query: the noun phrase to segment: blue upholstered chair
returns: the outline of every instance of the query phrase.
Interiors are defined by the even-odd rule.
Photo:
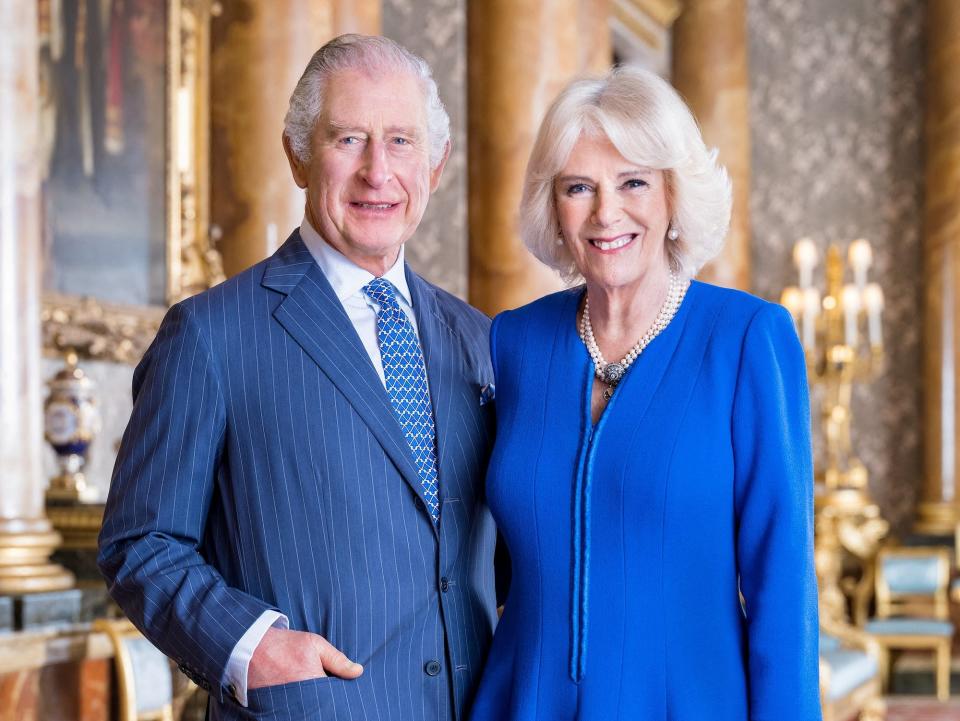
[[[882,721],[885,717],[886,708],[882,695],[879,661],[881,650],[877,641],[867,634],[848,625],[822,620],[820,631],[819,665],[820,669],[820,692],[823,721],[846,721],[856,716],[861,721]]]
[[[926,649],[935,652],[937,698],[942,701],[949,700],[950,672],[950,651],[954,629],[949,619],[948,589],[950,573],[950,562],[948,550],[941,548],[895,548],[881,551],[877,559],[876,592],[877,616],[865,625],[865,630],[877,639],[881,648],[880,666],[885,685],[889,683],[891,659],[891,651],[905,649]]]
[[[168,658],[155,647],[127,620],[99,620],[93,623],[93,629],[107,634],[113,646],[118,681],[119,703],[119,721],[173,721],[173,672]]]

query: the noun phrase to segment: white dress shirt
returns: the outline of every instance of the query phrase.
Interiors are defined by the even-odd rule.
[[[385,379],[377,332],[376,316],[380,306],[364,294],[362,289],[376,277],[352,262],[326,242],[304,217],[300,229],[300,234],[306,246],[328,280],[358,335],[382,383]],[[249,663],[256,648],[270,627],[289,628],[289,620],[285,615],[268,609],[255,621],[236,644],[229,657],[225,671],[226,685],[233,688],[235,697],[242,706],[247,707],[247,686]],[[399,305],[409,319],[419,338],[419,333],[404,269],[404,250],[402,245],[396,262],[382,277],[393,285]]]

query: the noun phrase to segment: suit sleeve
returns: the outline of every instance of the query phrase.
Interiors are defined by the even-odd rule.
[[[191,313],[183,303],[171,309],[134,375],[134,408],[117,457],[100,535],[98,563],[113,598],[150,641],[179,664],[189,677],[223,699],[227,662],[236,643],[270,605],[228,585],[202,555],[202,540],[226,431],[224,400],[210,349]]]
[[[741,590],[745,600],[748,635],[748,663],[750,698],[750,721],[813,721],[821,719],[818,679],[818,634],[817,591],[813,560],[813,479],[809,403],[804,356],[790,318],[782,306],[766,305],[751,320],[743,344],[734,403],[733,426],[737,528],[737,553]]]

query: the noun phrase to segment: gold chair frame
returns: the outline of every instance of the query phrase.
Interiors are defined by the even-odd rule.
[[[118,721],[173,721],[173,708],[172,703],[165,705],[155,712],[148,712],[138,715],[137,710],[136,692],[132,660],[124,641],[133,638],[142,638],[140,631],[127,619],[110,620],[100,619],[93,622],[92,626],[93,630],[105,633],[111,641],[114,651],[118,682],[119,710]]]
[[[922,613],[930,610],[930,595],[902,594],[892,592],[886,581],[883,569],[883,559],[890,557],[908,558],[937,556],[939,583],[933,598],[933,618],[944,621],[950,620],[948,591],[951,565],[948,549],[927,547],[881,549],[876,562],[876,598],[878,619],[886,619],[898,614]],[[881,649],[880,666],[885,691],[889,686],[891,667],[891,651],[895,649],[912,650],[916,649],[929,650],[935,652],[936,674],[936,694],[939,701],[947,702],[950,695],[950,673],[952,637],[936,637],[904,634],[900,635],[874,635]]]
[[[827,699],[831,679],[829,665],[821,659],[819,667],[820,673],[820,691],[822,714],[822,721],[846,721],[858,714],[858,721],[883,721],[886,717],[886,704],[882,696],[882,677],[880,673],[845,696],[831,701]],[[877,659],[879,667],[882,650],[875,638],[864,632],[847,624],[829,620],[821,620],[821,630],[840,640],[843,645],[863,651]]]

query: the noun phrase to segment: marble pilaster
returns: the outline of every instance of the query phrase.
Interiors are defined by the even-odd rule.
[[[930,0],[927,4],[928,20],[925,135],[926,149],[924,221],[924,288],[925,332],[924,357],[925,468],[917,512],[917,526],[920,531],[951,534],[958,519],[958,474],[960,467],[957,450],[960,431],[957,384],[960,379],[960,247],[960,164],[960,76],[955,68],[960,54],[960,6],[953,0]]]
[[[212,21],[211,62],[211,222],[228,277],[271,254],[303,218],[303,193],[294,185],[281,144],[284,117],[292,91],[314,51],[337,34],[346,32],[379,33],[380,24],[380,2],[372,0],[235,0],[224,4]]]
[[[719,148],[719,162],[725,166],[733,182],[734,201],[730,230],[722,253],[701,271],[700,278],[721,285],[746,289],[750,287],[750,226],[749,203],[750,175],[749,78],[748,70],[746,0],[687,0],[673,27],[672,83],[686,100],[699,122],[707,146]]]
[[[489,314],[514,307],[563,287],[558,276],[525,251],[517,233],[517,212],[527,160],[543,113],[568,80],[585,71],[602,72],[610,65],[609,3],[601,0],[491,0],[468,4],[468,24],[469,288],[469,302]]]
[[[60,541],[44,514],[44,478],[41,468],[43,435],[40,366],[40,235],[39,218],[38,73],[37,12],[34,3],[0,2],[0,27],[18,29],[6,33],[0,48],[0,107],[17,111],[0,113],[0,490],[0,594],[58,590],[72,586],[73,576],[47,559]]]

